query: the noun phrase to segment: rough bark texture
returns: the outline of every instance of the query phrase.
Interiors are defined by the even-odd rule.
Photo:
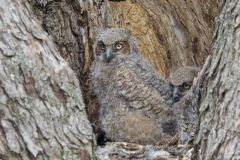
[[[45,32],[34,18],[34,15],[28,2],[23,1],[5,0],[0,0],[0,91],[0,159],[9,160],[58,159],[74,160],[79,159],[92,159],[92,149],[93,139],[92,129],[87,117],[78,80],[69,66],[59,54],[54,44]]]
[[[217,20],[217,28],[216,28],[213,48],[213,52],[211,64],[204,86],[202,101],[200,108],[200,127],[196,143],[199,145],[197,149],[197,158],[209,160],[216,159],[222,159],[226,160],[231,159],[240,159],[240,134],[239,130],[240,126],[240,119],[239,121],[240,113],[240,105],[239,101],[240,97],[239,90],[240,86],[239,82],[240,76],[240,72],[239,68],[240,64],[240,15],[240,1],[236,0],[230,1],[221,1],[221,6],[222,10]]]

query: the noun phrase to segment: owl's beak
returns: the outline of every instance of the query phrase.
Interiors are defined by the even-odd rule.
[[[105,54],[105,58],[108,63],[116,56],[113,54],[112,48],[107,48]]]
[[[174,102],[180,101],[179,100],[181,97],[182,96],[180,91],[178,87],[174,87],[173,92],[173,98]]]

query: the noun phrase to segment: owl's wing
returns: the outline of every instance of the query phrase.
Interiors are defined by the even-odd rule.
[[[166,104],[166,102],[158,91],[151,85],[147,84],[144,80],[140,78],[129,68],[125,66],[121,66],[118,68],[117,75],[117,82],[116,87],[117,85],[118,96],[119,96],[124,99],[124,101],[129,110],[134,109],[132,110],[142,112],[146,115],[149,116],[153,116],[162,117],[172,113],[172,111],[170,107]]]
[[[154,69],[141,55],[136,55],[138,56],[133,56],[128,59],[128,67],[135,73],[137,77],[143,81],[144,81],[144,83],[151,86],[157,90],[164,99],[166,101],[171,104],[172,98],[172,88],[169,82],[163,77],[157,73]]]

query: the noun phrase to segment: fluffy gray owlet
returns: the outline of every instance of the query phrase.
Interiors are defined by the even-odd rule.
[[[178,118],[177,117],[180,126],[179,141],[179,143],[184,144],[185,144],[192,140],[193,137],[197,129],[198,123],[198,118],[196,104],[197,106],[196,98],[195,98],[193,90],[191,89],[194,78],[195,78],[200,70],[201,69],[197,67],[187,66],[183,66],[171,73],[169,79],[171,83],[173,86],[173,101],[174,99],[173,109]]]
[[[179,68],[173,72],[170,73],[169,80],[170,82],[173,86],[173,92],[172,94],[174,102],[175,102],[179,101],[181,97],[185,96],[186,94],[189,90],[191,88],[194,77],[196,77],[198,72],[200,71],[200,68],[196,67],[188,66],[184,66]]]
[[[100,115],[101,129],[105,132],[107,137],[113,141],[122,141],[143,144],[151,144],[156,143],[164,138],[175,135],[178,127],[173,113],[170,107],[165,103],[171,99],[171,85],[165,79],[158,75],[150,64],[141,56],[135,38],[127,29],[113,28],[101,32],[97,37],[94,46],[94,60],[91,69],[91,80],[93,84],[93,88],[100,105]]]

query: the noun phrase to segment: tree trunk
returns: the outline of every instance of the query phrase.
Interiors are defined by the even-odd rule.
[[[11,0],[0,0],[0,59],[0,159],[7,160],[22,160],[45,159],[57,160],[62,159],[68,160],[85,159],[92,159],[92,153],[93,135],[91,126],[87,118],[81,92],[78,81],[74,73],[68,65],[58,53],[56,47],[49,37],[34,18],[31,8],[27,2],[23,2]]]
[[[198,159],[204,159],[208,160],[215,159],[222,159],[226,160],[231,159],[240,159],[240,130],[239,132],[240,124],[240,102],[239,104],[240,97],[239,90],[240,86],[239,82],[240,76],[240,72],[239,68],[240,64],[240,31],[239,27],[240,23],[240,2],[237,0],[232,1],[221,1],[221,6],[222,10],[216,21],[217,25],[215,32],[212,59],[210,67],[203,87],[202,96],[202,100],[200,108],[200,128],[196,142],[197,154]]]

